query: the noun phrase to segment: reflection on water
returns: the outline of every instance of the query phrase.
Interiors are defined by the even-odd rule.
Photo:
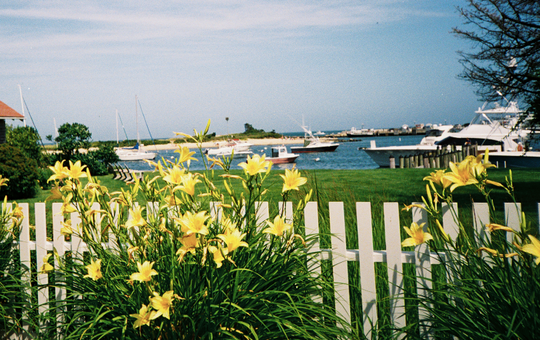
[[[387,137],[373,137],[365,138],[360,141],[350,142],[340,142],[340,146],[333,152],[311,153],[306,153],[300,154],[295,163],[287,164],[277,164],[273,165],[273,169],[290,169],[294,166],[299,169],[303,170],[322,169],[374,169],[378,167],[365,152],[358,149],[370,147],[370,140],[375,140],[377,146],[405,145],[418,144],[423,136],[389,136]],[[124,161],[119,162],[131,169],[147,171],[153,170],[153,168],[143,161]],[[175,161],[180,155],[172,150],[157,151],[158,155],[155,161],[164,159],[165,160]],[[191,161],[190,170],[204,170],[205,168],[200,154],[197,149],[193,151],[197,151],[194,156],[198,161]],[[270,155],[271,146],[256,146],[251,147],[253,152],[259,154],[265,154],[268,158]],[[245,161],[245,157],[240,159],[233,159],[232,164],[232,169],[241,169],[238,164]],[[286,145],[289,150],[291,145]],[[148,150],[152,150],[150,146]]]

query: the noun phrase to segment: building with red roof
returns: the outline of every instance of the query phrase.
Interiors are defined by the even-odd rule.
[[[1,101],[0,102],[0,144],[2,144],[6,142],[6,120],[9,119],[19,120],[24,121],[25,117],[7,105]]]

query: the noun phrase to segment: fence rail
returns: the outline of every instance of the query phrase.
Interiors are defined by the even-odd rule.
[[[401,238],[400,208],[398,203],[389,202],[383,204],[386,250],[374,250],[372,208],[370,202],[357,202],[355,207],[357,224],[358,249],[346,249],[346,222],[343,202],[329,202],[329,220],[331,236],[331,249],[321,248],[320,242],[315,243],[312,250],[320,251],[322,260],[332,261],[333,279],[336,293],[335,298],[335,308],[347,321],[351,321],[353,313],[361,315],[364,334],[369,338],[373,327],[378,320],[375,263],[387,263],[388,273],[388,288],[390,299],[390,318],[396,328],[406,326],[404,299],[403,277],[403,264],[415,264],[417,279],[417,293],[421,296],[426,293],[426,287],[430,287],[431,267],[439,263],[439,256],[431,252],[426,244],[419,246],[413,251],[402,251]],[[52,211],[47,211],[45,203],[36,203],[34,208],[35,216],[35,239],[31,239],[30,221],[25,217],[23,221],[18,245],[21,263],[30,268],[40,268],[47,253],[54,250],[62,257],[68,252],[75,254],[85,252],[87,248],[80,238],[73,234],[69,242],[61,234],[63,217],[60,211],[61,203],[52,203]],[[362,307],[362,311],[351,310],[351,283],[349,279],[348,264],[351,260],[359,265]],[[474,226],[480,237],[489,238],[483,226],[490,222],[488,203],[474,203],[472,208]],[[319,209],[316,202],[308,202],[305,208],[305,230],[307,235],[320,236]],[[521,204],[505,203],[504,208],[506,225],[517,231],[520,227]],[[458,227],[448,206],[443,206],[442,225],[447,234],[455,240],[458,234]],[[41,289],[38,293],[39,312],[44,314],[49,298],[49,289]],[[412,221],[420,224],[428,221],[425,210],[412,208]],[[262,221],[269,218],[269,202],[259,202],[258,219]],[[285,209],[285,217],[292,218],[293,207],[291,201],[284,205],[280,205],[279,210]],[[52,214],[52,239],[47,240],[47,214]],[[37,284],[46,285],[49,279],[48,274],[37,273]],[[66,295],[65,289],[55,288],[56,299],[63,299]],[[76,225],[81,221],[76,213],[71,213],[72,225]],[[29,216],[29,205],[24,202],[21,206],[25,216]],[[23,279],[30,283],[32,273],[28,272]],[[115,242],[111,233],[107,241],[111,246]],[[213,213],[219,217],[219,211],[213,208]],[[10,339],[24,339],[20,336],[14,336]],[[507,239],[511,242],[511,236],[508,232]],[[426,313],[420,308],[419,315]],[[33,258],[37,261],[32,267]],[[93,209],[100,209],[96,204]],[[540,202],[536,208],[540,210]],[[34,250],[35,257],[31,257]]]

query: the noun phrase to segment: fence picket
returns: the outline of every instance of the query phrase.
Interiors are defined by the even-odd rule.
[[[349,323],[351,320],[350,303],[347,261],[347,255],[345,227],[345,222],[343,202],[329,202],[329,209],[330,229],[332,236],[332,256],[333,272],[335,295],[336,295],[335,304],[336,311]]]
[[[371,208],[370,202],[356,202],[358,242],[359,244],[360,278],[362,297],[363,332],[368,338],[372,331],[372,327],[376,325],[378,320],[377,311],[375,271],[373,248],[373,234]]]
[[[475,235],[477,235],[479,243],[477,244],[482,244],[481,242],[489,241],[491,237],[490,236],[485,227],[490,221],[489,208],[488,203],[480,202],[473,202],[472,208],[473,212],[474,219],[473,224],[474,222]]]
[[[65,237],[61,233],[62,226],[62,222],[64,222],[64,218],[60,211],[61,209],[62,203],[54,202],[56,203],[52,203],[53,236],[53,246],[57,253],[60,258],[64,258],[66,250],[66,244]],[[66,297],[66,292],[65,288],[60,287],[56,285],[55,290],[56,301],[63,301]],[[55,275],[57,280],[62,281],[63,279],[63,275],[61,271],[55,270]],[[58,313],[57,317],[57,321],[60,322],[62,321],[62,313]],[[59,265],[58,261],[55,261],[55,269],[59,269]],[[42,217],[46,220],[46,215]],[[57,307],[60,308],[65,308],[63,307]]]
[[[417,292],[419,299],[430,298],[429,290],[432,288],[431,261],[430,252],[428,244],[424,243],[423,244],[416,246],[414,251],[415,259]],[[424,232],[428,232],[427,227],[428,220],[427,212],[423,209],[416,207],[412,208],[412,221],[417,223],[419,225],[425,223],[423,227]],[[423,338],[430,338],[428,331],[430,324],[425,324],[421,325],[420,336]],[[425,307],[419,305],[419,316],[422,318],[428,317],[428,313]]]
[[[402,257],[398,203],[393,202],[389,203],[387,202],[383,204],[386,245],[386,254],[388,273],[390,300],[390,319],[394,321],[394,326],[398,328],[405,328],[405,308],[404,301]]]
[[[506,202],[504,204],[505,220],[506,226],[510,227],[515,231],[519,231],[521,228],[521,203],[512,203]],[[506,239],[508,243],[513,243],[513,233],[509,232],[506,232]]]
[[[36,254],[38,273],[37,275],[38,285],[42,285],[44,286],[48,284],[48,274],[43,272],[39,272],[40,269],[44,263],[44,258],[48,252],[46,241],[47,241],[47,231],[45,215],[46,214],[45,207],[45,203],[36,203],[34,208],[35,212],[36,241]],[[38,294],[38,304],[39,306],[38,310],[40,314],[44,313],[47,308],[46,304],[49,299],[49,291],[47,287],[39,289]]]
[[[314,241],[311,245],[311,251],[316,254],[320,252],[320,239],[319,232],[318,209],[317,202],[308,202],[304,210],[305,234],[307,239],[310,237],[314,237]],[[316,259],[312,257],[308,257],[307,264],[309,269],[313,271],[315,276],[321,276],[321,267],[317,263]],[[322,303],[322,296],[316,296],[312,299],[318,303]],[[320,261],[320,254],[319,259]]]

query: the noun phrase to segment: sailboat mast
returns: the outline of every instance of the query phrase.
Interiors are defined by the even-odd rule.
[[[137,143],[141,142],[140,141],[139,131],[138,124],[138,112],[137,108],[138,100],[137,95],[135,96],[136,102],[136,122],[137,138]]]
[[[19,87],[20,95],[22,110],[22,115],[25,116],[24,101],[22,93],[22,89],[20,84],[17,86]],[[23,121],[24,123],[24,127],[26,127],[26,119],[25,117]]]
[[[117,140],[117,145],[119,145],[119,137],[118,122],[118,111],[116,108],[116,124]]]

